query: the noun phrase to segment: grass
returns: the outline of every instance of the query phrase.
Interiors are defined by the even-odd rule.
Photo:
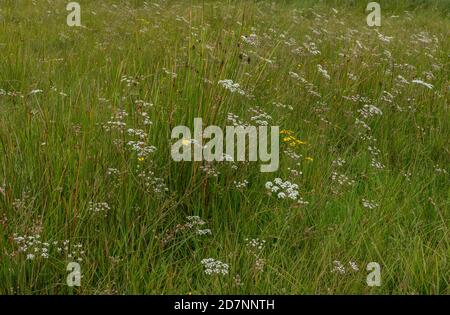
[[[250,1],[80,1],[82,27],[66,26],[66,1],[8,1],[0,4],[0,294],[450,294],[450,221],[449,71],[450,31],[449,7],[446,1],[409,1],[381,2],[382,26],[374,29],[366,25],[365,1],[282,2]],[[202,117],[205,125],[228,126],[227,113],[235,113],[242,122],[252,122],[256,106],[270,116],[269,124],[278,126],[306,144],[292,145],[280,136],[280,169],[275,173],[260,173],[258,162],[240,163],[173,162],[170,153],[172,128],[178,125],[192,126],[194,117]],[[297,184],[304,203],[278,198],[264,187],[278,177]],[[141,160],[127,143],[139,140],[126,129],[144,130],[146,145],[154,145],[157,150]],[[67,263],[81,257],[81,287],[70,287],[66,285]],[[201,260],[210,257],[230,265],[228,275],[206,275]],[[369,287],[366,283],[368,262],[378,262],[381,267],[381,286]],[[228,78],[238,83],[247,95],[232,93],[217,82]],[[365,105],[374,105],[383,115],[361,112]],[[262,249],[252,247],[247,239],[266,240]],[[188,224],[188,216],[200,216],[205,225]],[[212,230],[210,235],[196,235],[196,228]],[[116,121],[127,124],[124,130],[110,125]],[[236,188],[235,182],[249,181],[246,188]],[[38,235],[49,246],[30,240]],[[432,84],[431,89],[412,80],[416,79]],[[48,248],[48,259],[40,257],[43,248]],[[360,271],[353,270],[348,262],[356,262]],[[337,271],[342,263],[346,273]],[[329,76],[319,71],[318,64]]]

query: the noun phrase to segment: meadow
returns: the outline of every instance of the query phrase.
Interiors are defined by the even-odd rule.
[[[82,27],[67,26],[67,0],[2,0],[0,4],[0,294],[450,294],[450,97],[450,1],[381,1],[381,26],[367,26],[366,1],[204,1],[80,0]],[[280,126],[280,166],[276,172],[260,172],[260,162],[173,161],[171,131],[177,125],[192,126],[197,116],[207,125]],[[72,262],[80,264],[81,286],[69,286],[67,265]],[[381,284],[370,286],[367,282],[369,262],[380,265]]]

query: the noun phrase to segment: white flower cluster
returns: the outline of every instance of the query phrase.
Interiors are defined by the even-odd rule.
[[[188,216],[187,218],[188,222],[186,223],[186,227],[188,227],[190,229],[194,229],[196,234],[199,235],[206,235],[211,234],[211,230],[209,229],[201,229],[200,227],[206,224],[207,223],[198,216]]]
[[[114,168],[108,168],[107,173],[108,176],[116,176],[120,175],[120,171],[118,169]]]
[[[379,161],[379,157],[381,153],[379,149],[376,146],[376,141],[378,140],[371,135],[371,129],[369,125],[362,119],[366,119],[376,115],[382,115],[382,111],[376,107],[372,105],[366,105],[362,109],[358,110],[361,120],[357,118],[355,120],[355,124],[357,127],[361,127],[365,129],[363,132],[359,132],[359,137],[363,140],[369,142],[368,150],[371,155],[371,166],[376,169],[380,170],[386,167]],[[360,102],[364,98],[359,97]]]
[[[34,236],[19,236],[15,233],[13,239],[19,247],[18,251],[26,254],[26,260],[32,260],[36,258],[36,257],[40,257],[45,259],[49,259],[49,248],[50,244],[48,242],[44,242],[40,241],[40,235],[38,234]]]
[[[5,90],[1,89],[0,90],[0,96],[6,96],[4,95],[11,97],[15,97],[24,98],[24,95],[19,91],[10,91],[6,92]]]
[[[253,252],[258,251],[262,251],[264,248],[266,241],[258,238],[254,239],[250,239],[246,238],[245,240],[247,244],[246,244],[249,249]]]
[[[330,80],[330,76],[327,71],[327,70],[322,67],[322,65],[318,64],[317,67],[318,70],[322,75],[325,79]]]
[[[142,170],[138,172],[137,177],[141,179],[146,189],[150,189],[154,192],[157,193],[161,193],[166,192],[169,190],[163,179],[155,176],[155,173],[149,170]]]
[[[371,161],[371,166],[376,169],[384,169],[385,167],[382,163],[374,158],[372,158]]]
[[[147,134],[144,130],[140,129],[135,129],[129,128],[127,131],[128,135],[133,136],[135,136],[141,139],[141,140],[145,140],[146,136],[147,138]]]
[[[355,181],[351,179],[348,178],[345,174],[341,174],[335,171],[333,171],[331,175],[331,179],[336,182],[340,185],[351,186],[355,184]]]
[[[337,260],[333,261],[333,266],[332,271],[333,273],[346,274],[346,269],[344,265],[341,261]],[[360,270],[356,262],[352,261],[350,261],[349,264],[351,271],[357,272],[360,271]]]
[[[273,102],[273,105],[279,108],[291,110],[292,112],[293,108],[291,105],[285,105],[279,102]]]
[[[340,167],[344,165],[346,162],[345,160],[341,158],[338,158],[332,162],[332,165],[336,167]]]
[[[345,274],[346,272],[344,265],[340,262],[341,261],[336,260],[334,261],[333,262],[333,266],[334,264],[332,271],[332,272],[336,272],[340,274]]]
[[[444,168],[443,168],[437,164],[436,163],[435,168],[436,173],[442,174],[446,174],[448,173],[446,169]]]
[[[304,84],[309,94],[320,98],[321,96],[317,91],[316,93],[316,89],[315,85],[309,82],[304,78],[298,74],[292,71],[290,71],[289,74],[291,77],[297,80]]]
[[[358,271],[360,270],[356,262],[352,261],[349,262],[350,268],[354,271]]]
[[[233,126],[242,126],[244,127],[248,125],[240,119],[238,115],[236,115],[233,113],[229,112],[227,115],[227,121],[233,124]]]
[[[416,80],[412,80],[412,82],[426,87],[429,89],[433,89],[434,86],[432,84],[425,82],[424,81],[419,79],[414,79]]]
[[[199,167],[207,176],[216,177],[220,174],[220,172],[214,168],[214,166],[210,163],[203,165]]]
[[[143,108],[153,107],[154,106],[153,103],[150,103],[143,100],[136,100],[135,103],[136,106]]]
[[[299,198],[298,185],[289,181],[284,181],[280,178],[274,178],[276,179],[272,182],[270,181],[266,182],[265,187],[271,192],[276,194],[279,199],[283,199],[288,198],[293,200],[297,200]]]
[[[229,79],[225,79],[227,80],[222,80],[218,81],[218,84],[233,93],[237,93],[241,95],[246,95],[246,92],[240,87],[239,83],[236,83]]]
[[[290,149],[288,149],[283,151],[287,156],[294,160],[300,160],[302,157],[302,155],[298,154]]]
[[[258,125],[263,126],[267,126],[272,119],[272,117],[268,114],[259,108],[257,107],[253,107],[255,108],[251,108],[248,110],[254,114],[250,119],[252,121]]]
[[[67,260],[82,262],[80,261],[82,261],[85,254],[85,252],[83,249],[83,245],[79,243],[78,244],[70,245],[70,241],[65,239],[62,243],[62,247],[57,247],[57,251],[60,253],[64,253]],[[58,241],[52,243],[55,245],[58,245]]]
[[[320,50],[319,50],[314,42],[304,42],[303,45],[311,55],[319,55],[321,54]]]
[[[156,147],[150,145],[146,145],[146,143],[142,141],[128,141],[127,145],[129,146],[131,150],[136,152],[138,157],[140,158],[144,158],[148,156],[150,154],[156,151]]]
[[[30,91],[29,95],[33,95],[43,93],[43,90],[39,89],[35,89],[31,91]]]
[[[358,77],[354,74],[350,72],[347,73],[347,74],[350,80],[351,79],[353,81],[357,81],[358,79]]]
[[[168,75],[172,77],[172,79],[176,79],[177,78],[177,74],[175,72],[171,71],[166,68],[162,68],[163,71]]]
[[[300,78],[300,74],[299,76],[296,72],[290,71],[289,70],[289,75],[293,78],[299,80]]]
[[[152,125],[154,123],[150,120],[149,115],[149,114],[145,112],[141,112],[140,114],[143,120],[143,124],[146,126]]]
[[[106,131],[117,130],[121,131],[121,132],[125,129],[126,125],[124,121],[125,117],[129,115],[128,114],[125,110],[120,110],[111,116],[110,120],[103,125],[103,127]]]
[[[126,75],[122,75],[121,80],[121,82],[125,82],[128,87],[135,86],[136,86],[140,83],[139,80],[140,79],[139,77],[135,77]]]
[[[372,200],[364,199],[363,197],[362,201],[363,207],[367,209],[374,209],[379,206],[379,204]]]
[[[101,213],[105,215],[105,217],[110,210],[111,209],[107,202],[94,202],[90,201],[88,205],[88,211],[90,212],[97,213]]]
[[[242,189],[247,187],[248,183],[248,181],[246,180],[242,180],[244,181],[235,181],[233,182],[236,188],[238,189]]]
[[[387,36],[382,34],[376,30],[375,30],[378,34],[378,38],[383,42],[389,43],[394,37]]]
[[[219,274],[223,275],[227,275],[229,272],[229,265],[218,260],[216,260],[212,258],[206,258],[201,261],[202,266],[203,264],[205,274],[210,275]]]
[[[242,35],[241,38],[244,42],[252,46],[258,46],[259,42],[258,37],[257,35],[252,33],[253,34],[247,35]]]
[[[23,253],[26,257],[27,260],[34,260],[39,258],[46,259],[50,258],[50,254],[52,251],[55,255],[54,249],[52,249],[56,247],[56,252],[60,254],[64,253],[66,259],[73,261],[75,260],[81,262],[85,254],[84,250],[82,248],[82,244],[78,244],[69,246],[70,240],[65,240],[61,242],[56,241],[50,242],[51,241],[44,242],[40,240],[40,236],[39,234],[32,236],[18,236],[16,232],[13,236],[13,239],[18,246],[18,252]],[[61,246],[57,246],[60,244],[61,243]]]
[[[255,262],[255,263],[254,267],[256,271],[261,272],[264,270],[265,264],[266,263],[265,259],[258,257]]]
[[[12,201],[12,206],[17,210],[19,210],[29,208],[31,207],[35,199],[34,197],[31,197],[29,192],[27,191],[23,191],[21,197],[22,198],[15,198],[13,202]]]
[[[369,118],[375,116],[381,116],[383,113],[380,109],[373,105],[366,104],[366,105],[362,106],[364,107],[358,110],[358,111],[363,118]]]

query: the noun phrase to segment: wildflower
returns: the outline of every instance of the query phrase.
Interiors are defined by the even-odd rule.
[[[90,201],[88,205],[88,211],[95,213],[104,213],[105,217],[110,209],[110,206],[105,202],[94,202]]]
[[[335,160],[332,163],[333,166],[342,166],[347,162],[343,159],[339,158]]]
[[[299,197],[298,185],[289,181],[284,181],[280,178],[275,178],[273,182],[270,181],[266,182],[265,187],[270,193],[275,193],[278,199],[284,199],[288,198],[292,200],[297,200],[302,203],[304,202],[300,196]]]
[[[240,287],[244,284],[241,282],[241,278],[239,274],[238,274],[233,278],[234,282],[234,286],[239,287]]]
[[[44,91],[40,89],[36,89],[32,90],[29,94],[30,95],[39,94],[37,93],[41,93]]]
[[[283,130],[279,133],[282,134],[288,135],[284,137],[282,139],[283,142],[288,144],[290,146],[295,147],[299,145],[304,145],[308,143],[306,142],[301,140],[292,135],[293,132],[289,130]]]
[[[196,232],[196,234],[200,236],[205,235],[211,235],[212,233],[210,229],[198,229]]]
[[[371,166],[375,168],[376,169],[384,169],[385,167],[382,163],[378,161],[374,158],[372,158],[371,162]]]
[[[241,39],[246,43],[252,46],[257,46],[259,42],[258,40],[258,36],[255,34],[251,34],[249,35],[245,35],[241,36]]]
[[[247,247],[253,252],[258,252],[263,250],[266,242],[265,240],[262,240],[258,238],[254,239],[250,239],[246,238],[245,240],[247,243]]]
[[[151,190],[156,193],[160,194],[169,190],[163,178],[161,178],[157,177],[153,171],[149,170],[142,170],[138,168],[137,178],[139,178],[142,182],[145,188]]]
[[[379,204],[372,200],[368,200],[363,198],[362,201],[363,207],[367,209],[373,209],[379,206]]]
[[[131,128],[127,130],[127,133],[131,136],[136,136],[143,140],[147,137],[147,134],[141,129],[133,129]]]
[[[249,112],[250,111],[257,115],[250,118],[250,120],[255,122],[258,125],[262,126],[266,126],[268,125],[270,120],[272,120],[272,117],[268,114],[259,108],[257,107],[253,107],[255,108],[250,108]]]
[[[381,110],[375,106],[371,105],[364,105],[363,108],[358,110],[358,111],[363,118],[367,118],[372,117],[377,115],[381,116],[383,114]]]
[[[348,178],[345,174],[341,174],[335,171],[333,171],[331,175],[331,179],[339,184],[339,185],[344,186],[351,186],[355,184],[355,181]]]
[[[346,272],[344,265],[340,262],[341,261],[336,260],[334,261],[333,262],[333,266],[334,264],[332,271],[332,272],[336,272],[340,274],[345,274]]]
[[[357,266],[356,262],[350,261],[349,264],[352,270],[355,271],[359,271],[359,267]]]
[[[142,141],[128,141],[127,145],[131,150],[136,152],[139,158],[140,157],[145,157],[150,154],[156,151],[156,147],[147,145]]]
[[[236,188],[239,189],[246,188],[248,184],[248,181],[246,180],[244,180],[240,182],[239,181],[235,181],[233,182]]]
[[[327,71],[327,70],[322,67],[322,65],[318,64],[317,67],[318,71],[322,74],[325,79],[330,80],[330,76]]]
[[[225,80],[219,80],[218,83],[220,85],[231,92],[232,93],[237,93],[244,96],[246,95],[246,92],[241,88],[239,84],[232,81],[232,80],[227,79]]]
[[[423,81],[419,79],[412,80],[413,83],[419,84],[424,86],[428,88],[429,89],[433,89],[433,85],[429,83]]]
[[[223,275],[227,275],[229,272],[229,265],[218,260],[216,260],[212,258],[206,258],[201,261],[202,266],[203,264],[205,274],[210,275],[219,274]]]

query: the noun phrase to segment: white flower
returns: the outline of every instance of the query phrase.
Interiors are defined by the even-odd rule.
[[[212,258],[206,258],[201,261],[201,264],[204,266],[205,270],[204,269],[205,274],[210,275],[216,274],[227,275],[229,271],[229,265],[218,260],[216,260]]]
[[[359,267],[357,266],[356,262],[350,261],[349,264],[352,270],[355,271],[359,271]]]
[[[336,272],[340,274],[345,274],[346,272],[344,265],[339,261],[335,260],[336,261],[333,261],[334,266],[332,270],[332,272]]]
[[[330,76],[327,71],[327,70],[322,67],[322,65],[318,64],[317,67],[318,70],[323,76],[325,78],[328,80],[330,80]]]
[[[286,195],[284,192],[279,192],[277,195],[278,198],[283,199],[287,196]]]
[[[246,95],[246,92],[242,89],[241,88],[239,84],[232,81],[232,80],[227,79],[225,80],[219,80],[218,83],[220,85],[226,89],[233,93],[237,93],[241,95]]]
[[[433,89],[433,85],[429,83],[423,81],[419,79],[412,80],[413,83],[419,84],[424,86],[430,89]]]
[[[358,111],[361,115],[363,118],[367,118],[372,117],[377,115],[380,116],[384,113],[380,110],[380,109],[373,105],[369,105],[367,104],[363,106],[363,108],[358,110]]]
[[[379,204],[372,200],[362,199],[362,203],[364,208],[369,209],[374,209],[379,206]]]
[[[269,181],[270,182],[266,182],[265,186],[267,190],[271,191],[273,193],[277,193],[277,197],[280,199],[285,199],[286,197],[293,200],[297,200],[299,197],[299,191],[298,193],[299,186],[296,184],[289,181],[284,181],[280,178],[275,178],[273,183]]]
[[[44,91],[40,89],[36,89],[32,90],[29,94],[30,95],[39,94],[37,93],[41,93]]]

